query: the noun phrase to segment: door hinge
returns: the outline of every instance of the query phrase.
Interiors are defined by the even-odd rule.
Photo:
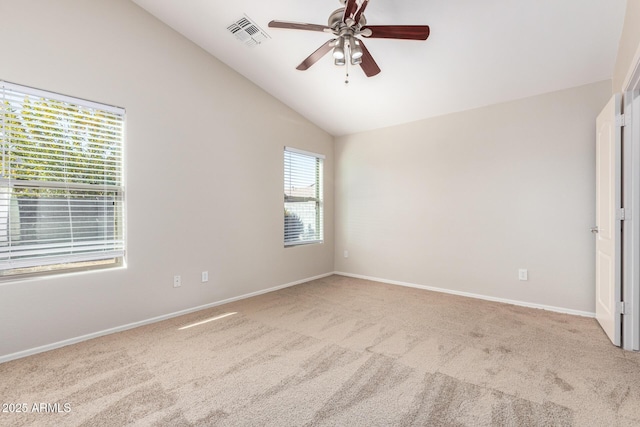
[[[619,220],[623,221],[627,219],[625,208],[619,208],[617,211],[616,215],[616,219]]]
[[[616,309],[619,314],[625,315],[627,314],[625,310],[625,304],[623,301],[616,303]]]
[[[627,122],[626,115],[624,114],[620,114],[616,116],[616,125],[620,127],[623,127],[627,125],[628,124]]]

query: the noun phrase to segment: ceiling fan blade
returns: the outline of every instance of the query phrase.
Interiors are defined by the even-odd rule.
[[[363,52],[362,61],[360,65],[367,77],[372,77],[376,75],[381,71],[377,64],[368,50],[362,41],[363,40],[359,40],[359,44]]]
[[[368,4],[369,0],[347,0],[344,11],[343,18],[343,22],[350,26],[358,23],[365,9]]]
[[[423,25],[390,25],[388,26],[366,26],[362,28],[362,36],[369,38],[381,38],[400,39],[421,40],[425,40],[429,37],[430,31],[429,26]],[[371,30],[371,35],[366,35],[368,31],[365,30]]]
[[[331,39],[321,46],[301,63],[301,64],[296,67],[299,70],[303,71],[309,68],[325,55],[333,48],[333,44],[335,41],[335,39]]]
[[[268,27],[272,28],[295,29],[300,30],[315,31],[324,32],[326,31],[331,32],[331,28],[327,26],[315,24],[302,23],[281,21],[272,20],[268,25]]]

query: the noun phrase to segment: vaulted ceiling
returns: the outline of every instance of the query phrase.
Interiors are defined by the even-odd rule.
[[[379,39],[363,39],[382,72],[368,79],[358,65],[349,67],[349,83],[345,84],[346,67],[335,66],[330,52],[306,71],[295,70],[299,63],[333,36],[323,32],[268,28],[269,20],[278,20],[327,25],[328,16],[343,5],[338,0],[132,0],[150,13],[331,134],[336,136],[384,127],[586,84],[611,78],[623,24],[626,0],[403,0],[370,0],[364,14],[369,25],[402,25],[425,24],[430,26],[431,34],[427,41]],[[252,46],[239,40],[228,29],[229,25],[247,16],[265,33],[253,36],[257,42]]]

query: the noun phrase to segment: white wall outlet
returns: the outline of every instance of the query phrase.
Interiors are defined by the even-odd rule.
[[[203,283],[208,282],[208,271],[203,271],[201,274],[201,282]]]
[[[174,288],[181,287],[181,276],[179,275],[175,275],[174,278],[173,282],[173,286]]]
[[[349,256],[349,252],[348,250],[344,250],[344,258],[348,258]]]
[[[526,269],[519,269],[518,272],[518,277],[520,281],[527,281],[528,279],[528,270]]]

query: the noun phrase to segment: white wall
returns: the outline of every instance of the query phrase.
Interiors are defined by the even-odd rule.
[[[165,314],[288,283],[333,271],[333,138],[279,102],[127,0],[0,0],[0,14],[5,18],[0,28],[1,50],[0,79],[127,108],[126,170],[127,212],[127,268],[44,279],[0,283],[0,357],[6,355]],[[283,149],[285,145],[325,154],[325,244],[283,249]],[[172,288],[173,274],[182,274],[183,288]],[[200,284],[200,271],[209,270],[210,283]]]
[[[512,102],[340,138],[336,142],[336,236],[335,267],[337,271],[395,281],[586,312],[594,312],[594,240],[589,230],[595,222],[595,118],[610,96],[611,80]],[[529,269],[529,282],[518,282],[518,268]],[[349,250],[349,258],[343,258],[343,250]]]
[[[640,0],[627,0],[627,6],[622,34],[617,55],[616,63],[614,68],[613,81],[613,92],[620,92],[624,90],[623,85],[631,66],[635,66],[634,62],[634,58],[640,47],[640,14]]]

